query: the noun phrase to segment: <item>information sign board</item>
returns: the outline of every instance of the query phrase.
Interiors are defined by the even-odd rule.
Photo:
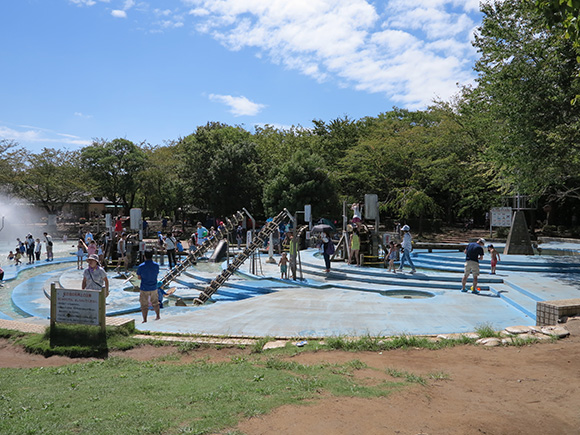
[[[511,227],[512,223],[512,207],[498,207],[491,209],[491,222],[490,220],[491,227]]]
[[[77,324],[94,325],[98,326],[100,323],[100,306],[99,301],[100,291],[96,290],[57,289],[55,289],[56,302],[55,307],[54,320],[57,322]]]

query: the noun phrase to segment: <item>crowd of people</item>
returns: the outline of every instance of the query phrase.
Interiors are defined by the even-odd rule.
[[[8,262],[15,266],[19,266],[23,264],[31,265],[42,260],[43,247],[46,255],[45,261],[53,261],[53,241],[51,236],[46,232],[44,232],[42,241],[39,237],[36,238],[29,232],[23,240],[19,238],[16,239],[16,246],[14,250],[10,250],[7,256]],[[24,261],[28,261],[25,264]]]

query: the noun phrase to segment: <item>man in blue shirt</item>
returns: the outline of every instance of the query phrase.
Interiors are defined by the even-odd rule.
[[[143,323],[147,322],[148,309],[150,305],[153,307],[156,314],[156,320],[160,320],[160,312],[157,288],[159,268],[159,264],[153,261],[153,252],[150,250],[146,250],[144,255],[146,260],[138,266],[137,273],[138,277],[141,281],[140,288],[140,303],[143,319]]]
[[[476,242],[469,243],[464,251],[466,255],[466,259],[463,279],[462,280],[462,292],[467,292],[466,285],[467,280],[470,273],[473,273],[473,282],[472,293],[479,294],[477,288],[477,284],[479,272],[479,260],[482,260],[484,256],[484,252],[485,240],[481,238]]]

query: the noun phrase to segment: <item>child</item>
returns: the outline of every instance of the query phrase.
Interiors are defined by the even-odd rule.
[[[394,262],[399,259],[398,258],[398,251],[397,246],[393,240],[389,244],[389,249],[387,259],[388,257],[388,267],[387,271],[390,272],[396,273]]]
[[[82,271],[83,267],[83,258],[87,247],[83,240],[80,237],[77,246],[77,250],[76,254],[77,258],[77,269]]]
[[[8,261],[12,262],[13,260],[14,262],[15,256],[14,254],[13,251],[10,251],[7,257]]]
[[[88,245],[85,243],[87,255],[90,256],[96,254],[97,254],[98,249],[95,241],[93,240],[95,239],[91,239]]]
[[[497,262],[500,261],[500,256],[496,249],[494,248],[493,244],[489,244],[491,245],[488,245],[488,252],[490,253],[491,257],[491,270],[490,274],[495,274]]]
[[[17,266],[21,264],[20,258],[22,257],[20,250],[16,250],[14,254],[14,259],[16,267]]]
[[[279,263],[278,263],[280,267],[281,279],[288,279],[288,261],[287,254],[283,252],[280,260]]]

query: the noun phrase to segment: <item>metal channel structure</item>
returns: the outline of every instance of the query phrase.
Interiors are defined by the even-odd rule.
[[[224,229],[218,229],[215,236],[206,238],[206,240],[192,252],[180,263],[173,268],[169,270],[167,274],[160,280],[160,288],[166,288],[169,284],[172,281],[184,272],[188,268],[196,264],[198,259],[204,255],[209,249],[215,247],[219,241],[225,238],[229,232],[233,232],[238,224],[242,222],[245,215],[239,210],[236,214],[232,216],[232,219],[226,218],[224,224]]]
[[[199,297],[194,299],[194,305],[201,305],[208,301],[211,297],[235,272],[256,250],[260,248],[269,237],[286,218],[292,217],[286,208],[264,226],[256,236],[250,245],[244,249],[241,253],[237,255],[230,265],[225,269],[200,293]]]

